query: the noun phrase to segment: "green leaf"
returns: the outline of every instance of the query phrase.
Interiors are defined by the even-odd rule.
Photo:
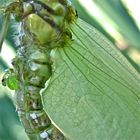
[[[56,126],[71,140],[136,140],[140,139],[140,97],[140,77],[138,74],[129,63],[113,45],[102,35],[95,29],[83,21],[79,19],[77,23],[71,27],[73,34],[73,40],[72,44],[68,44],[65,48],[58,48],[55,52],[57,56],[55,62],[56,70],[55,68],[49,83],[49,85],[42,93],[42,98],[45,110],[48,114]]]

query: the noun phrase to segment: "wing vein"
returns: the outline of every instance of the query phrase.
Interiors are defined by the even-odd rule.
[[[95,86],[102,94],[103,95],[107,96],[111,101],[116,103],[120,108],[120,109],[125,110],[117,103],[119,102],[117,102],[110,96],[106,94],[103,93],[106,93],[102,87],[97,83],[96,82],[97,86],[91,81],[88,79],[88,78],[80,69],[73,61],[69,56],[66,50],[64,49],[65,54],[71,62],[78,70],[80,72],[81,72],[82,75],[86,78],[88,82]],[[95,75],[93,76],[98,80],[103,83],[115,93],[118,97],[118,98],[120,98],[121,99],[123,103],[135,118],[138,117],[133,114],[135,114],[134,111],[136,111],[132,108],[131,110],[129,107],[127,104],[128,103],[124,103],[122,98],[119,96],[118,96],[118,92],[116,91],[102,80],[100,79]],[[85,63],[83,61],[81,62],[85,64],[84,65],[88,67],[89,69],[89,66]],[[75,56],[73,51],[70,53],[74,55],[74,56],[73,57],[71,58],[76,58],[74,57]],[[70,51],[73,49],[68,49]],[[78,55],[77,58],[79,58]],[[69,69],[71,69],[70,66]],[[93,69],[92,70],[93,72]]]
[[[132,72],[128,70],[129,69],[124,66],[126,65],[124,65],[119,61],[110,53],[104,48],[93,38],[88,34],[90,33],[88,33],[76,23],[77,27],[85,33],[86,33],[88,37],[92,40],[94,40],[94,41],[99,47],[100,45],[100,49],[101,48],[108,54],[117,62],[127,71],[130,73],[131,73],[131,74],[135,79],[135,80],[139,82],[139,80],[135,77],[134,76]]]
[[[121,110],[125,110],[118,104],[118,102],[115,101],[113,98],[111,98],[112,97],[107,95],[107,94],[104,94],[105,92],[103,92],[105,90],[101,86],[99,86],[99,84],[96,83],[98,86],[100,87],[99,89],[94,83],[87,78],[87,76],[85,76],[85,74],[83,72],[81,72],[81,70],[75,65],[75,63],[71,60],[71,58],[68,56],[67,52],[64,50],[65,54],[73,65],[78,69],[78,71],[80,71],[82,74],[87,80],[90,84],[94,85],[95,88],[97,88],[101,92],[102,95],[106,95],[112,102],[115,103],[120,107]],[[134,113],[129,109],[127,104],[125,104],[134,117],[135,116]],[[98,79],[99,81],[103,82],[106,86],[110,87],[108,85],[106,85],[106,83],[103,82],[104,82],[97,78],[95,75],[96,79]],[[114,89],[112,89],[111,87],[112,91],[114,91],[116,94],[117,95],[117,92],[116,91],[114,91]],[[70,70],[71,69],[70,66],[68,66]],[[67,63],[64,59],[65,62]],[[69,65],[67,64],[67,65]],[[103,89],[101,90],[101,89]],[[118,96],[118,97],[120,97]],[[82,62],[83,63],[83,62]],[[78,82],[78,81],[77,81]],[[103,90],[103,91],[102,90]],[[132,110],[133,110],[133,109]]]

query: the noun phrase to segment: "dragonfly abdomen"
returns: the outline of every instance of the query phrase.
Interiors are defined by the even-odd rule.
[[[45,85],[46,81],[50,78],[51,74],[51,62],[49,57],[50,51],[49,49],[44,49],[40,46],[34,45],[34,43],[30,43],[33,44],[29,47],[27,43],[26,45],[19,48],[18,52],[21,52],[13,59],[13,63],[14,71],[19,82],[19,88],[15,93],[15,98],[17,110],[20,119],[24,127],[26,132],[30,139],[37,140],[47,140],[52,139],[53,135],[54,127],[51,123],[51,121],[44,110],[43,111],[43,106],[41,101],[41,97],[40,93],[41,89],[45,87]],[[57,134],[62,136],[61,132],[58,131]],[[62,139],[59,140],[64,140],[64,135]],[[55,135],[56,137],[56,132]]]
[[[40,49],[33,51],[33,47],[29,46],[28,51],[29,52],[25,51],[25,54],[18,56],[18,54],[14,60],[14,70],[18,79],[19,83],[19,90],[17,90],[15,95],[16,101],[17,111],[21,121],[26,131],[29,136],[34,135],[40,135],[40,139],[42,133],[51,126],[51,122],[50,120],[43,109],[42,102],[41,104],[41,99],[40,90],[45,86],[45,82],[47,81],[51,74],[51,68],[50,64],[42,64],[43,62],[45,63],[48,61],[46,57],[45,59],[46,54],[40,51]],[[35,60],[37,58],[42,60],[38,60],[38,64]],[[46,139],[47,137],[47,131],[46,133]],[[17,63],[19,61],[22,63]],[[42,68],[43,70],[44,68],[44,74],[43,72]],[[24,55],[24,60],[23,58]],[[40,73],[41,70],[41,75]],[[45,138],[45,133],[44,136]],[[49,133],[48,136],[49,138]],[[44,54],[44,58],[43,57]]]

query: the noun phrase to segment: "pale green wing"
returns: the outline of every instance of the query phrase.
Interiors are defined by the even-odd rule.
[[[64,133],[70,140],[136,140],[140,139],[140,90],[140,78],[138,74],[129,63],[113,45],[102,35],[95,29],[83,21],[78,19],[77,23],[70,28],[73,34],[73,43],[69,45],[64,48],[57,49],[57,57],[58,61],[56,64],[56,68],[53,74],[49,84],[48,88],[46,88],[42,94],[43,103],[46,111],[54,122]],[[60,58],[58,54],[62,57]]]

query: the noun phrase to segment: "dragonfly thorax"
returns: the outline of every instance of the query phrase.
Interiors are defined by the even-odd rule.
[[[22,20],[24,27],[24,29],[33,41],[41,45],[46,45],[50,44],[51,48],[57,46],[62,46],[62,44],[64,44],[65,39],[64,39],[66,36],[71,36],[68,30],[67,29],[68,24],[76,19],[76,15],[77,16],[74,8],[65,1],[65,2],[61,0],[62,1],[55,1],[57,0],[51,1],[47,1],[49,0],[44,1],[42,0],[38,1],[36,0],[32,0],[34,1],[23,2],[23,15]],[[56,44],[55,46],[53,45]]]

